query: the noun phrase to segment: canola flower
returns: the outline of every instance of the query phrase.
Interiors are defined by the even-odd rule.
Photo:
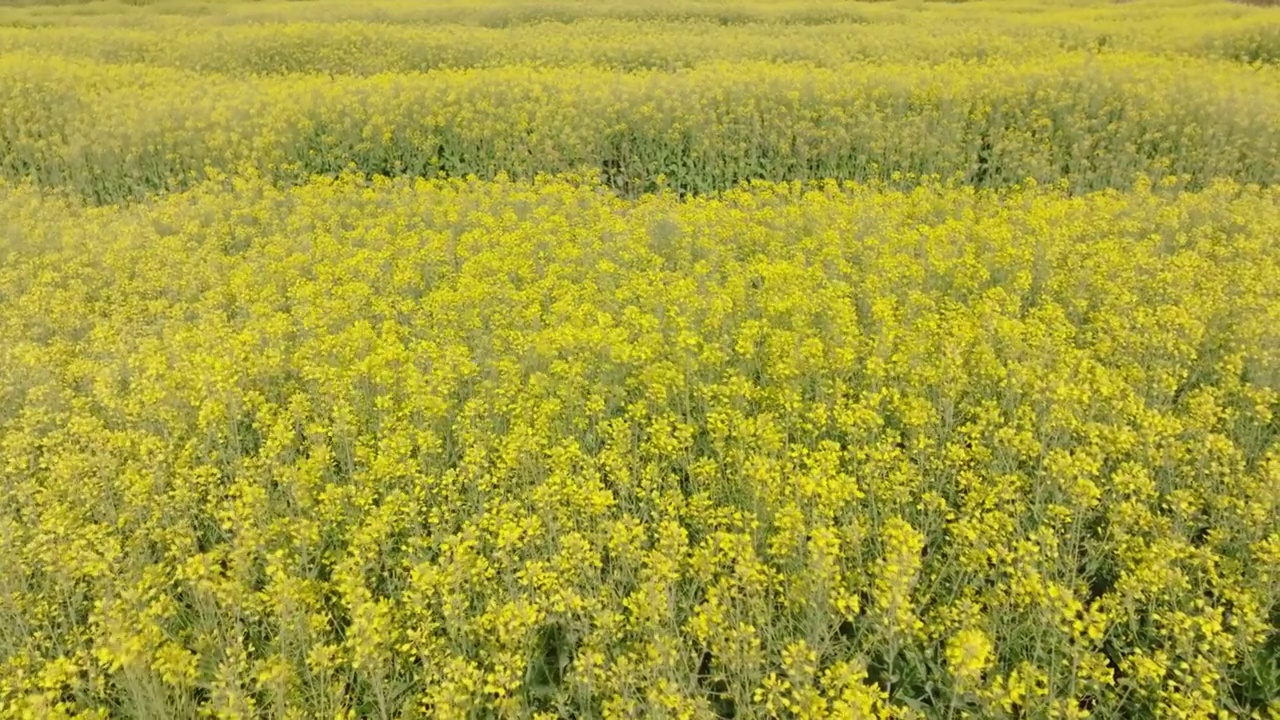
[[[853,183],[754,183],[714,196],[682,198],[670,190],[625,200],[603,186],[552,176],[530,181],[387,179],[348,173],[284,188],[261,176],[225,176],[133,205],[97,207],[20,184],[0,190],[0,717],[874,718],[1275,717],[1275,613],[1280,604],[1280,245],[1280,191],[1223,180],[1180,194],[1147,185],[1072,196],[1065,184],[992,191],[928,181],[912,190]]]
[[[865,62],[822,68],[753,61],[708,63],[680,72],[649,70],[624,73],[599,67],[547,68],[525,65],[334,77],[324,74],[239,77],[141,65],[103,63],[20,51],[0,54],[0,177],[71,191],[96,202],[136,200],[158,191],[181,190],[221,173],[252,172],[284,185],[350,169],[389,176],[534,178],[539,174],[596,173],[618,192],[632,197],[664,187],[686,194],[724,191],[748,180],[803,181],[830,179],[891,182],[906,187],[934,174],[980,187],[1012,187],[1030,178],[1045,185],[1065,180],[1074,192],[1130,187],[1137,175],[1198,190],[1219,177],[1271,186],[1280,178],[1280,71],[1221,60],[1171,61],[1142,53],[1060,54],[1021,60],[949,61],[936,65]]]
[[[940,718],[1280,718],[1280,104],[1275,11],[1209,0],[933,2],[512,0],[167,1],[0,6],[0,718]]]
[[[907,9],[896,3],[735,3],[555,4],[541,3],[450,6],[442,3],[313,3],[302,6],[288,3],[272,12],[260,9],[265,3],[220,5],[224,13],[63,16],[36,18],[17,10],[6,24],[0,7],[0,52],[22,51],[119,64],[141,64],[239,76],[308,72],[357,75],[526,64],[548,67],[596,66],[623,70],[691,68],[705,63],[759,61],[834,67],[861,61],[934,64],[954,60],[1026,60],[1062,53],[1138,52],[1174,58],[1226,59],[1245,65],[1275,64],[1280,58],[1280,22],[1268,11],[1219,3],[1174,4],[1154,10],[1148,2],[1136,8],[1120,4],[1065,7],[1049,5],[1021,13],[984,3],[935,3]]]

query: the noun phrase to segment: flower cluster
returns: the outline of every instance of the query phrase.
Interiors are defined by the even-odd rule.
[[[0,694],[2,717],[863,717],[1264,717],[1277,694],[1274,614],[1280,605],[1280,245],[1280,193],[1226,182],[1176,195],[1148,187],[1075,196],[1044,186],[1001,192],[928,184],[906,192],[855,184],[755,184],[709,198],[655,193],[631,200],[576,181],[394,180],[345,174],[284,189],[254,176],[225,178],[137,205],[94,207],[15,185],[0,195]]]

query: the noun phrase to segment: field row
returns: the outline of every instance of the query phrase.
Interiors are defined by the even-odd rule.
[[[248,172],[287,184],[353,167],[366,173],[421,176],[531,177],[545,173],[587,173],[629,196],[667,186],[685,194],[720,191],[752,178],[779,181],[829,178],[912,183],[931,174],[982,187],[1005,187],[1031,179],[1043,184],[1063,182],[1074,191],[1130,186],[1139,174],[1159,180],[1176,175],[1177,187],[1202,187],[1215,177],[1268,185],[1280,177],[1280,75],[1272,69],[1246,70],[1226,61],[1169,62],[1149,55],[1055,56],[1023,62],[945,63],[940,66],[860,64],[822,70],[763,63],[714,64],[674,73],[656,71],[624,73],[595,68],[545,69],[521,66],[353,77],[320,75],[238,78],[132,65],[111,65],[11,52],[0,56],[0,176],[67,190],[98,202],[135,198],[157,191],[182,189],[218,173]]]
[[[659,194],[634,201],[564,182],[365,181],[351,176],[285,190],[239,178],[136,206],[86,209],[14,187],[0,191],[0,534],[0,710],[44,718],[81,710],[149,717],[189,717],[197,707],[226,714],[403,716],[718,717],[847,717],[891,706],[895,717],[972,713],[986,718],[1110,717],[1246,717],[1280,695],[1274,646],[1265,645],[1280,601],[1280,296],[1280,193],[1219,183],[1201,193],[1108,192],[1073,198],[1042,189],[999,194],[926,186],[907,193],[848,186],[757,185],[710,200]]]
[[[626,70],[684,68],[717,61],[770,61],[836,67],[853,61],[942,63],[951,60],[1023,60],[1066,52],[1135,52],[1273,64],[1280,61],[1280,21],[1268,14],[1233,15],[1172,13],[1173,19],[1132,24],[1108,19],[1064,23],[1035,14],[1025,19],[1006,14],[993,24],[991,15],[965,10],[893,15],[856,23],[722,25],[705,18],[676,22],[600,19],[496,27],[373,22],[315,22],[313,14],[286,24],[222,24],[198,21],[175,26],[55,26],[35,28],[0,28],[0,52],[23,51],[117,63],[136,63],[239,75],[308,72],[369,75],[378,73],[523,64],[563,67],[585,65]],[[838,19],[850,4],[829,5],[828,11]]]
[[[298,23],[373,23],[389,27],[446,25],[457,27],[515,28],[524,25],[568,24],[604,20],[660,24],[703,23],[720,26],[915,25],[930,30],[956,24],[990,28],[994,34],[1034,32],[1067,34],[1088,30],[1106,32],[1118,41],[1162,39],[1175,42],[1197,36],[1208,38],[1236,29],[1274,29],[1273,12],[1248,5],[1201,0],[1145,0],[1139,3],[1020,0],[850,2],[846,0],[745,0],[728,4],[719,0],[654,0],[641,4],[617,0],[443,0],[426,4],[412,0],[370,0],[358,3],[341,0],[165,0],[5,0],[0,7],[0,25],[19,27],[109,27],[119,29],[173,29],[199,25],[214,30],[261,24],[286,25]]]

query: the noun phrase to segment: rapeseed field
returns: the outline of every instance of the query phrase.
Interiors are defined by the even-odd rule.
[[[1217,0],[890,2],[831,0],[490,0],[13,2],[0,2],[0,718],[885,719],[1280,718],[1280,11]]]

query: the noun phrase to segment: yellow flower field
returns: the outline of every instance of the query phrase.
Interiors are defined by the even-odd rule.
[[[1211,0],[910,2],[658,0],[647,2],[140,0],[0,6],[0,718],[879,718],[1280,718],[1280,11]]]

